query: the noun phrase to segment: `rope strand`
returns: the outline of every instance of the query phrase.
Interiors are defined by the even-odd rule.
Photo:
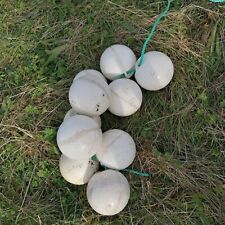
[[[151,176],[151,174],[146,172],[140,172],[136,170],[130,169],[124,169],[120,171],[124,171],[127,172],[132,173],[139,176],[147,177]]]
[[[124,172],[122,171],[132,173],[136,175],[146,177],[148,177],[152,174],[145,172],[140,172],[136,170],[126,168],[126,169],[121,170],[119,171]],[[93,160],[99,162],[98,157],[97,159],[97,155],[95,155],[90,158]],[[103,165],[104,169],[107,170],[105,169],[110,169],[110,168]]]
[[[155,31],[162,18],[166,16],[170,8],[170,6],[171,0],[167,0],[167,4],[165,9],[158,17],[153,25],[153,26],[149,34],[144,43],[142,48],[140,60],[138,66],[141,66],[143,62],[145,52],[148,44],[154,34]]]
[[[171,0],[167,0],[167,4],[165,9],[158,17],[154,23],[152,28],[150,32],[143,45],[141,53],[140,60],[138,66],[141,66],[143,62],[144,58],[144,55],[148,44],[154,34],[156,29],[160,22],[163,17],[165,17],[170,9]],[[225,0],[209,0],[210,2],[217,3],[225,3]],[[129,75],[135,72],[135,69],[133,68],[125,73],[127,73]],[[126,77],[124,73],[119,75],[118,74],[118,79]]]
[[[209,0],[210,2],[217,3],[225,3],[225,0]]]

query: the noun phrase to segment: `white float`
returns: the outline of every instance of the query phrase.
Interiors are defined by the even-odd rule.
[[[63,154],[69,158],[79,160],[88,159],[95,155],[102,144],[102,132],[97,123],[91,118],[87,116],[80,115],[76,115],[69,118],[62,123],[59,128],[57,134],[57,143],[60,150]]]
[[[154,91],[159,90],[167,86],[172,79],[174,71],[174,67],[172,62],[170,58],[165,54],[161,52],[155,51],[150,51],[152,52],[147,52],[144,56],[143,63],[139,67],[139,63],[140,59],[137,61],[136,65],[136,69],[135,78],[138,84],[142,87],[147,90]]]
[[[94,210],[100,214],[108,216],[114,215],[118,213],[124,209],[127,204],[129,200],[130,194],[130,187],[128,182],[124,175],[117,171],[111,170],[110,169],[102,172],[97,172],[99,173],[94,174],[88,183],[87,190],[87,198],[89,203]]]
[[[81,160],[71,159],[65,156],[66,155],[61,155],[59,162],[59,166],[61,174],[65,180],[73,184],[77,185],[81,185],[87,183],[93,175],[98,169],[99,167],[99,163],[90,159]]]
[[[110,80],[114,80],[120,78],[120,75],[125,74],[126,78],[130,78],[133,74],[133,73],[126,74],[129,70],[135,69],[136,57],[132,50],[128,47],[124,45],[117,44],[109,47],[104,51],[100,59],[100,67],[103,74]]]
[[[71,108],[69,111],[68,110],[64,117],[64,121],[73,116],[78,115],[74,110],[74,109]],[[101,120],[100,116],[91,116],[91,118],[95,120],[99,126],[100,128],[101,126]]]
[[[87,115],[92,116],[96,116],[100,115],[105,112],[108,108],[109,106],[110,90],[109,86],[105,80],[103,79],[105,78],[100,78],[100,74],[102,76],[98,71],[92,72],[89,71],[91,70],[85,70],[78,74],[70,88],[69,93],[69,101],[73,109],[79,114]]]
[[[110,103],[109,111],[113,114],[117,115],[118,116],[128,116],[134,114],[140,107],[142,103],[142,92],[140,88],[137,84],[137,83],[132,80],[124,78],[122,79],[117,79],[110,83],[111,92]]]
[[[133,161],[135,157],[136,152],[136,148],[135,143],[131,136],[126,132],[122,130],[117,129],[113,129],[103,133],[103,140],[102,145],[98,152],[97,153],[97,157],[101,164],[107,167],[112,169],[121,170],[127,168]]]

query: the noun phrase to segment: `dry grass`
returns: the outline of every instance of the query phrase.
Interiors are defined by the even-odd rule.
[[[26,4],[22,1],[0,1],[1,12],[0,17],[2,24],[0,31],[0,84],[1,90],[0,97],[2,101],[0,112],[0,224],[138,224],[224,224],[225,171],[224,160],[225,153],[224,112],[225,103],[224,94],[224,67],[225,63],[224,40],[224,6],[198,1],[186,5],[179,1],[174,2],[172,8],[167,17],[159,26],[153,39],[150,43],[148,50],[156,49],[167,53],[173,60],[175,67],[175,77],[168,87],[158,92],[144,92],[144,101],[141,110],[136,114],[128,118],[118,118],[107,112],[102,117],[104,130],[112,128],[120,128],[126,130],[134,137],[138,147],[138,155],[132,167],[153,174],[149,179],[126,174],[130,182],[132,191],[130,202],[124,211],[116,216],[108,218],[96,214],[88,205],[85,195],[85,187],[75,187],[65,182],[59,174],[58,165],[59,152],[55,142],[56,130],[69,106],[67,97],[70,84],[75,74],[82,69],[91,68],[99,69],[99,59],[102,52],[107,46],[116,43],[123,43],[130,46],[138,56],[143,43],[149,31],[149,26],[155,19],[161,9],[161,2],[149,3],[145,1],[83,1],[79,3],[44,1],[39,3],[32,1]]]

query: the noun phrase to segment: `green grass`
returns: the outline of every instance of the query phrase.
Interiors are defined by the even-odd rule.
[[[58,161],[60,154],[55,141],[56,131],[69,107],[68,98],[68,90],[75,74],[81,70],[89,68],[99,69],[99,57],[106,47],[115,43],[121,43],[130,46],[139,57],[141,47],[149,31],[149,27],[163,8],[162,1],[132,0],[121,1],[117,0],[105,1],[98,0],[86,1],[79,0],[49,1],[36,0],[28,1],[0,0],[0,98],[1,102],[0,117],[0,224],[8,225],[15,224],[48,224],[60,225],[83,224],[142,224],[149,225],[172,224],[203,225],[225,224],[225,166],[224,162],[225,152],[225,135],[224,131],[225,105],[224,71],[225,63],[225,9],[224,5],[214,4],[207,1],[195,1],[189,4],[182,0],[173,1],[171,9],[167,17],[159,26],[148,48],[165,52],[172,58],[175,66],[175,76],[169,86],[158,92],[144,92],[143,104],[139,112],[128,118],[118,118],[107,112],[102,116],[103,130],[118,128],[128,131],[134,138],[137,144],[138,152],[133,168],[153,173],[152,178],[143,178],[130,174],[126,174],[131,186],[131,197],[129,203],[123,212],[113,217],[106,217],[96,214],[87,203],[85,186],[73,186],[62,179],[58,167]]]

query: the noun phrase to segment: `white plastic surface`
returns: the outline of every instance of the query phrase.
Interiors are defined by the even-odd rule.
[[[155,91],[159,90],[167,86],[172,79],[174,71],[174,67],[172,62],[170,58],[165,54],[161,52],[155,51],[150,51],[152,52],[147,52],[144,56],[143,65],[139,66],[138,67],[139,59],[136,64],[136,69],[135,78],[138,84],[146,90]]]
[[[132,137],[126,132],[122,130],[117,129],[113,129],[103,133],[103,143],[101,147],[97,153],[97,157],[101,164],[107,167],[112,169],[121,170],[127,168],[133,161],[135,157],[136,152],[136,148],[135,143]]]
[[[114,215],[118,213],[124,209],[127,204],[129,200],[130,194],[130,187],[128,182],[124,175],[117,171],[108,169],[102,172],[99,172],[93,175],[88,184],[87,189],[87,198],[90,205],[94,210],[100,214],[109,216]]]
[[[128,116],[133,114],[141,107],[142,101],[142,93],[141,89],[137,84],[137,83],[132,80],[124,78],[122,79],[117,79],[110,83],[111,92],[110,103],[109,111],[113,114],[117,115],[118,116]]]
[[[81,185],[87,183],[96,171],[98,170],[99,164],[97,161],[94,161],[90,159],[81,160],[71,159],[65,156],[66,155],[61,155],[59,162],[59,166],[61,174],[65,180],[73,184],[77,185]]]
[[[136,57],[132,50],[128,47],[124,45],[117,44],[109,47],[104,51],[101,57],[100,62],[100,67],[103,74],[110,80],[114,80],[118,78],[118,75],[120,75],[127,72],[128,71],[133,68],[134,69],[136,61]],[[126,78],[130,78],[133,74],[131,74]]]
[[[99,79],[107,83],[107,81],[105,77],[104,78],[103,74],[96,70],[90,69],[86,69],[88,70],[84,70],[78,73],[75,77],[73,81],[74,81],[80,78],[84,77],[88,77],[90,79],[97,80]]]
[[[107,83],[98,71],[93,72],[87,72],[91,70],[84,70],[86,71],[81,71],[77,76],[79,77],[75,77],[74,81],[70,88],[69,93],[69,101],[73,109],[79,114],[87,115],[92,116],[96,116],[100,115],[105,112],[108,108],[109,107],[110,89],[108,84]]]
[[[67,111],[65,115],[63,121],[64,119],[64,121],[73,116],[77,115],[77,114],[71,107],[71,109]]]
[[[57,143],[60,150],[63,154],[69,158],[79,160],[88,159],[95,155],[102,144],[102,132],[97,123],[91,118],[87,116],[80,115],[76,115],[69,118],[63,122],[60,126],[58,130],[57,137]]]
[[[75,110],[71,108],[69,111],[68,110],[64,117],[64,121],[71,117],[75,115],[79,115],[74,111]],[[100,128],[101,126],[101,120],[100,116],[89,116],[96,121],[98,124]]]

